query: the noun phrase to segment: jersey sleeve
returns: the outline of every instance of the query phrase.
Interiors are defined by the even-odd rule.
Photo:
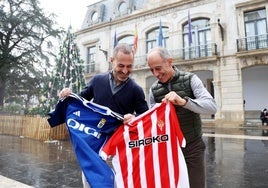
[[[120,142],[123,142],[122,138],[123,136],[124,127],[125,126],[121,125],[110,138],[106,143],[102,149],[99,154],[103,160],[106,160],[111,157],[115,155],[116,155],[116,148],[119,147]]]
[[[56,105],[54,109],[52,111],[48,113],[48,117],[49,116],[47,120],[50,126],[53,127],[57,126],[61,124],[65,123],[66,111],[68,103],[69,98],[67,98],[63,100],[59,100]]]

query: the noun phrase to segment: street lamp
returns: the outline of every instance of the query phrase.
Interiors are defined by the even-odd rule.
[[[108,52],[107,51],[102,49],[100,45],[99,48],[99,50],[103,52],[105,56],[107,62],[108,58]]]

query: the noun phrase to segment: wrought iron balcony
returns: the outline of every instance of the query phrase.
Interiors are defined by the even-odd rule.
[[[207,43],[209,44],[193,46],[182,49],[182,57],[184,60],[188,60],[201,58],[214,56],[217,55],[217,45],[214,43]]]
[[[259,35],[247,37],[239,39],[237,39],[237,50],[238,52],[254,50],[268,48],[268,34],[263,34],[265,35]]]
[[[217,54],[217,45],[214,43],[210,43],[208,44],[191,47],[181,49],[169,50],[170,53],[172,57],[180,60],[191,60],[195,59],[196,60],[210,57],[218,55]],[[134,68],[138,69],[139,68],[143,68],[147,67],[146,59],[146,55],[141,55],[143,56],[136,56],[135,59],[134,64]]]
[[[97,64],[93,63],[90,63],[92,64],[86,64],[85,67],[85,73],[94,73],[96,71],[95,66]]]

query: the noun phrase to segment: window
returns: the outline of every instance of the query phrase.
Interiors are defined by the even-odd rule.
[[[249,12],[245,12],[244,15],[245,24],[246,42],[246,46],[248,50],[263,48],[267,48],[268,47],[267,42],[268,44],[267,28],[266,13],[265,9],[260,9],[262,10],[257,10]]]
[[[128,36],[124,36],[124,37],[119,39],[118,42],[119,43],[126,43],[130,45],[131,46],[133,46],[134,38],[134,36],[132,35],[126,35]]]
[[[210,24],[210,20],[208,19],[200,19],[192,21],[191,22],[191,31],[189,31],[189,27],[187,22],[183,28],[183,43],[184,49],[183,53],[184,55],[184,59],[190,59],[195,58],[206,57],[212,55],[211,33]],[[190,45],[189,40],[189,32],[191,32],[192,38],[192,42]]]
[[[123,1],[123,2],[120,3],[118,7],[118,8],[120,15],[124,15],[127,14],[127,3]]]
[[[91,16],[91,19],[93,23],[97,22],[98,20],[98,12],[94,11]]]
[[[150,31],[146,34],[146,52],[147,54],[149,50],[157,46],[158,46],[159,27],[157,28],[156,28]],[[169,37],[168,35],[169,29],[168,27],[164,27],[162,26],[163,39],[162,44],[163,42],[163,47],[167,47],[167,41]]]
[[[87,55],[86,70],[85,68],[86,72],[87,73],[91,73],[95,72],[95,64],[96,60],[95,62],[96,56],[96,46],[90,46],[92,47],[88,47],[87,50]]]

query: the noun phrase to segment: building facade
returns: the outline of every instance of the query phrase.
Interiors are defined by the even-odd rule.
[[[142,86],[147,96],[151,85],[155,80],[146,63],[146,54],[152,48],[159,45],[166,47],[173,56],[175,66],[183,70],[196,73],[201,79],[205,86],[215,99],[219,108],[216,114],[207,115],[202,117],[212,119],[216,122],[234,122],[238,125],[243,125],[248,118],[259,118],[259,112],[264,108],[268,108],[268,101],[266,97],[268,90],[267,84],[268,80],[268,0],[144,0],[103,0],[89,6],[82,27],[76,34],[76,42],[79,47],[81,56],[85,63],[86,80],[90,79],[94,74],[108,71],[110,67],[109,59],[116,42],[125,42],[137,47],[132,78]],[[138,40],[135,44],[135,36]]]

